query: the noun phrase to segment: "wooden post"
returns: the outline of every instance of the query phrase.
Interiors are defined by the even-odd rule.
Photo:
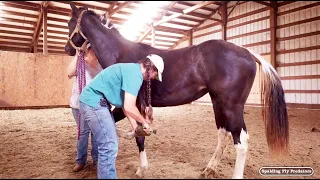
[[[189,46],[192,46],[193,44],[193,29],[190,29],[188,34],[189,38]]]
[[[221,11],[222,27],[222,39],[225,40],[227,39],[227,3],[224,3],[220,6],[223,6],[221,7]]]
[[[270,7],[270,36],[271,42],[270,46],[271,52],[271,64],[276,70],[276,59],[277,53],[276,49],[277,41],[276,33],[277,27],[277,11],[278,13],[277,1],[270,1],[273,8]]]
[[[43,10],[43,54],[46,55],[48,54],[47,41],[47,7],[44,7]]]
[[[152,47],[155,47],[155,29],[153,25],[154,24],[151,24],[151,28],[152,36],[151,41],[152,39]]]

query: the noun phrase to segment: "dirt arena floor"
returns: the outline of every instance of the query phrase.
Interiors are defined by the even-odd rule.
[[[86,178],[97,178],[96,169],[93,165],[90,155],[87,164],[83,171],[76,173],[72,172],[76,153],[76,146],[77,128],[70,109],[66,108],[58,108],[54,109],[26,110],[0,110],[0,160],[0,178]],[[185,105],[173,107],[159,108],[154,109],[155,122],[153,127],[158,129],[158,134],[146,138],[146,145],[149,167],[144,178],[199,178],[200,174],[211,158],[217,144],[217,134],[212,107],[205,105]],[[290,153],[287,157],[273,161],[269,156],[261,114],[261,109],[257,107],[245,107],[245,120],[250,137],[244,178],[320,178],[320,111],[313,110],[293,109],[288,109],[290,126]],[[134,139],[130,140],[120,138],[119,151],[116,167],[117,167],[118,178],[134,178],[134,174],[140,163],[137,146]],[[297,177],[283,176],[261,176],[258,169],[264,166],[308,166],[314,169],[314,176],[301,176]],[[230,142],[217,169],[216,178],[231,178],[233,173],[236,155],[234,147]],[[121,129],[129,129],[129,123],[126,119],[117,124]]]

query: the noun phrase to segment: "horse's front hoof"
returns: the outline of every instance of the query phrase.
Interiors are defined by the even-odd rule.
[[[144,177],[144,174],[145,168],[139,167],[135,174],[136,177],[140,179]]]
[[[210,178],[214,178],[215,174],[215,170],[212,169],[208,167],[204,168],[206,169],[201,173],[201,178],[206,178],[206,179]]]

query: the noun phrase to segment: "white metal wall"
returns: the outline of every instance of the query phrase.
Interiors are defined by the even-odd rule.
[[[280,65],[277,68],[278,73],[282,78],[282,82],[285,90],[287,90],[286,95],[286,101],[290,103],[315,104],[320,104],[320,61],[320,5],[319,1],[300,1],[280,7],[278,11],[282,15],[278,17],[278,24],[281,28],[277,29],[277,37],[279,38],[279,42],[277,48],[278,53],[277,60]],[[298,12],[293,10],[298,8],[302,8]],[[284,12],[290,12],[290,10],[294,12],[288,13]],[[312,4],[317,6],[311,7]]]
[[[316,1],[298,1],[278,7],[277,32],[277,70],[281,78],[285,93],[287,103],[300,104],[320,104],[320,17],[320,2]],[[255,2],[242,2],[233,9],[237,1],[231,1],[228,5],[228,12],[229,14],[227,26],[227,41],[249,48],[262,55],[266,60],[270,62],[270,8]],[[220,23],[209,20],[194,31],[193,36],[193,45],[196,45],[207,40],[214,39],[222,39]],[[259,78],[256,79],[247,102],[249,104],[260,104],[259,82]],[[210,102],[210,98],[206,95],[197,101]],[[176,48],[180,48],[188,46],[188,41],[185,41]],[[256,78],[261,75],[258,70]],[[213,17],[220,18],[216,13]]]

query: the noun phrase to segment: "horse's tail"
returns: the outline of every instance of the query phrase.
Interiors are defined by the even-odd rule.
[[[285,99],[283,88],[279,77],[275,69],[268,62],[264,60],[262,56],[246,48],[252,55],[256,57],[256,61],[261,65],[263,73],[261,84],[261,99],[263,107],[263,111],[262,112],[266,130],[266,136],[269,148],[273,156],[274,155],[283,155],[288,153],[289,135],[289,125],[288,121],[286,104]]]

